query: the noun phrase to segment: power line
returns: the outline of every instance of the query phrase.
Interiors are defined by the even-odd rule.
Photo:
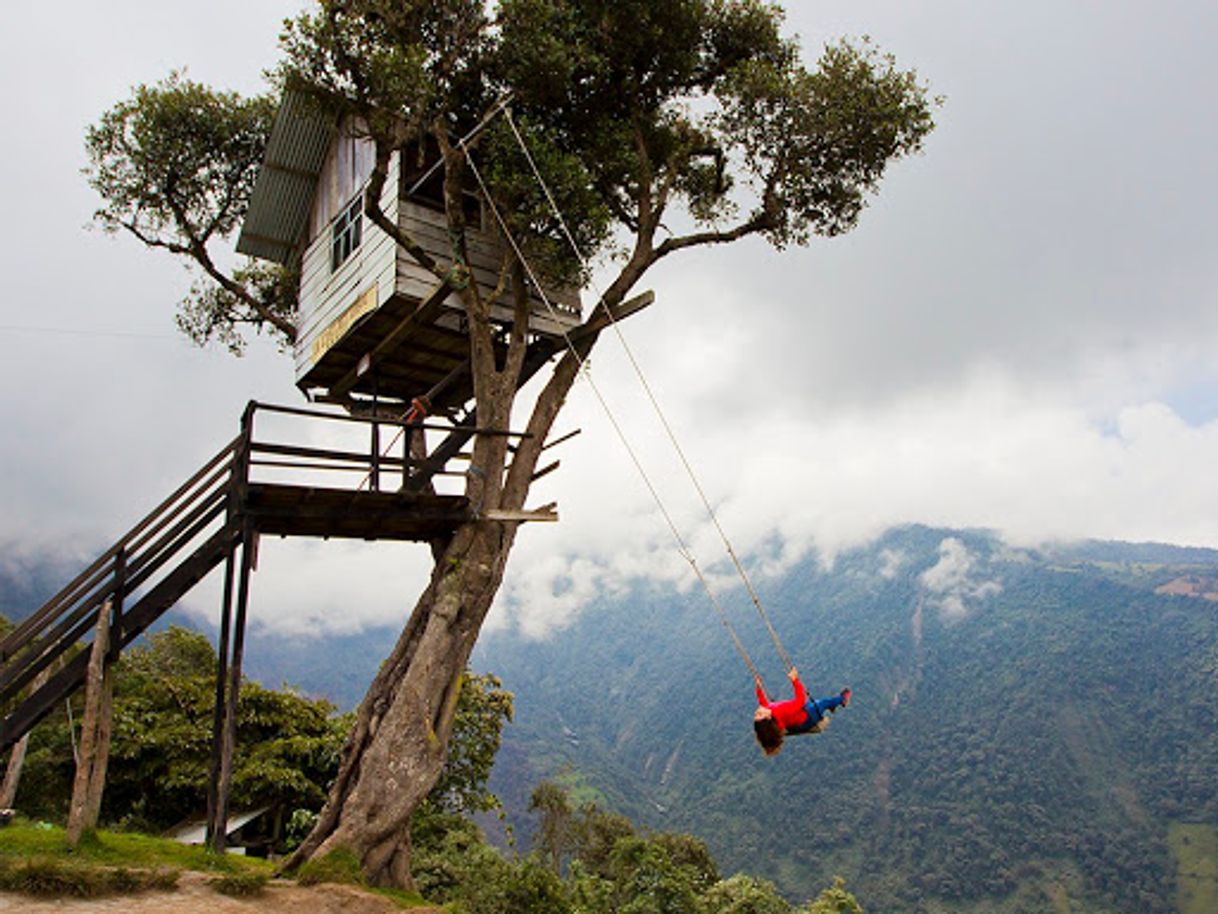
[[[51,335],[81,336],[95,338],[116,338],[162,340],[180,340],[177,335],[144,333],[136,331],[122,331],[42,326],[32,325],[0,324],[0,332],[29,333]]]

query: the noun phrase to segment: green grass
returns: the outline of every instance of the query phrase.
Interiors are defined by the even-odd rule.
[[[1218,828],[1204,824],[1173,823],[1169,828],[1168,841],[1176,861],[1177,875],[1176,905],[1180,914],[1211,914],[1218,909]]]
[[[213,872],[250,882],[268,879],[273,869],[270,862],[232,855],[217,856],[195,847],[164,839],[129,833],[99,831],[86,834],[76,849],[68,848],[63,828],[18,820],[0,830],[0,890],[52,897],[95,897],[99,895],[128,893],[151,889],[173,889],[182,870]]]
[[[307,886],[323,883],[336,883],[353,885],[391,900],[400,907],[407,909],[427,905],[425,899],[416,892],[404,890],[369,886],[363,874],[357,857],[348,850],[338,849],[321,858],[309,861],[302,865],[296,874],[298,885]]]
[[[236,897],[253,897],[261,894],[271,877],[269,873],[246,871],[226,873],[214,877],[208,880],[208,885],[215,891],[225,895]]]
[[[151,889],[173,889],[182,870],[216,874],[207,884],[222,894],[248,897],[260,894],[274,874],[275,865],[269,861],[237,855],[213,855],[199,847],[134,833],[99,831],[87,834],[75,850],[68,848],[63,828],[20,820],[0,829],[0,890],[49,897],[95,897],[99,895],[128,893]],[[302,867],[296,881],[305,886],[326,882],[349,883],[386,898],[405,910],[427,904],[417,892],[367,886],[355,856],[341,850]]]

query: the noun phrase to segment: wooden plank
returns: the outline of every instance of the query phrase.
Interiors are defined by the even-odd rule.
[[[652,304],[655,299],[655,294],[651,289],[620,303],[609,311],[614,321],[620,321],[642,310]],[[590,334],[592,330],[586,327],[581,327],[569,335],[571,341],[575,342]]]
[[[552,503],[539,508],[531,510],[491,509],[482,512],[482,518],[489,521],[502,522],[557,522],[559,518],[556,509],[556,504]]]

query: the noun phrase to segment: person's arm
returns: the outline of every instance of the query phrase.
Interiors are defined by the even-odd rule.
[[[760,677],[755,675],[755,690],[759,705],[768,706],[770,703],[764,691],[764,688]]]
[[[790,679],[794,690],[794,700],[801,705],[806,704],[807,700],[807,695],[805,687],[799,679],[797,669],[793,667],[787,672]]]

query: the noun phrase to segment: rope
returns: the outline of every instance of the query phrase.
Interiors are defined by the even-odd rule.
[[[426,417],[430,404],[427,397],[421,396],[412,399],[410,408],[405,412],[399,415],[395,421],[404,424],[395,434],[389,443],[381,452],[380,457],[387,457],[406,432],[406,426],[416,422],[422,422]],[[370,484],[374,472],[370,470],[356,487],[357,491]]]
[[[696,559],[687,545],[651,479],[588,368],[587,360],[580,355],[567,330],[563,329],[562,334],[565,345],[591,388],[661,513],[674,539],[679,553],[689,564],[718,614],[719,618],[732,640],[737,651],[755,679],[761,680],[760,674],[710,586]],[[562,319],[546,293],[531,265],[509,230],[467,146],[461,141],[470,168],[503,235],[527,273],[552,318],[562,327]]]
[[[610,308],[605,308],[606,315],[634,371],[681,462],[738,573],[778,652],[788,671],[794,667],[751,582],[692,467],[621,329]],[[503,112],[514,135],[549,203],[570,246],[586,272],[591,273],[590,265],[577,245],[565,219],[514,121],[510,108],[504,106]]]

